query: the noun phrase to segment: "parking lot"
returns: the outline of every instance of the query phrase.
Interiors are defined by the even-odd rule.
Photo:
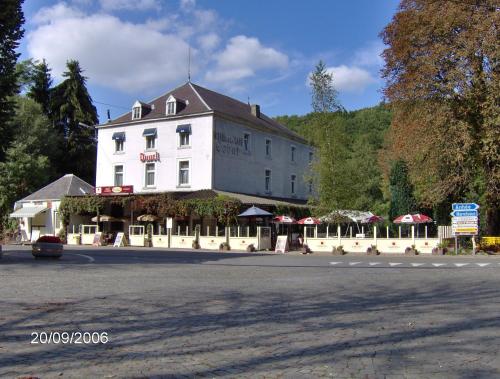
[[[500,340],[500,260],[494,257],[461,257],[347,256],[256,253],[181,251],[125,248],[121,249],[82,247],[67,248],[61,260],[34,260],[26,247],[7,246],[0,264],[0,376],[75,377],[344,377],[348,378],[411,377],[416,378],[431,377],[490,378],[500,376],[499,344]],[[32,333],[107,333],[107,343],[79,343],[71,342],[32,343]]]

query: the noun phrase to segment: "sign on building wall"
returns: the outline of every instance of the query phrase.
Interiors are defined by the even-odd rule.
[[[133,192],[133,187],[132,185],[128,185],[126,186],[106,186],[96,187],[96,191],[95,189],[96,194],[101,195],[109,195],[128,194],[132,194]]]
[[[220,154],[225,155],[239,156],[243,151],[243,146],[244,142],[242,136],[237,136],[231,135],[221,131],[215,133],[215,146],[216,152]]]
[[[144,153],[140,153],[140,155],[139,157],[141,162],[159,162],[160,160],[160,156],[159,152],[155,152],[155,153],[148,154]]]

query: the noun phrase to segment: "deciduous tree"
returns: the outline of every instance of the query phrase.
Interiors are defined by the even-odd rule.
[[[488,233],[500,233],[500,147],[499,108],[500,104],[498,30],[500,15],[497,2],[493,0],[469,1],[402,0],[399,8],[392,21],[382,32],[382,38],[388,47],[383,53],[386,63],[383,74],[387,81],[384,92],[394,109],[394,117],[391,134],[392,152],[397,156],[405,155],[415,187],[418,200],[426,205],[437,206],[444,201],[454,200],[480,201],[486,215]]]

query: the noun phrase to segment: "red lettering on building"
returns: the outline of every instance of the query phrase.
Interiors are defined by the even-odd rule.
[[[150,154],[148,154],[140,153],[140,161],[143,162],[153,162],[160,161],[160,155],[157,151],[156,153]]]

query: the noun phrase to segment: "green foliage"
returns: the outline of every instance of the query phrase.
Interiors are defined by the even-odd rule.
[[[71,197],[64,197],[61,201],[59,208],[59,212],[61,217],[62,223],[65,226],[69,224],[69,219],[71,214],[78,215],[93,215],[98,213],[102,213],[106,202],[106,199],[102,197],[94,195],[85,195],[87,196]]]
[[[288,215],[298,220],[299,219],[311,216],[310,208],[308,207],[297,207],[285,205],[277,205],[275,211],[276,215]]]
[[[301,135],[316,146],[315,159],[312,165],[312,170],[319,175],[314,186],[319,198],[309,198],[309,205],[316,208],[315,213],[329,213],[335,209],[346,209],[369,210],[381,215],[387,215],[389,205],[383,190],[385,186],[379,161],[379,156],[384,146],[385,136],[391,122],[392,115],[390,110],[384,105],[373,107],[351,112],[321,113],[312,113],[302,116],[280,116],[275,119]]]
[[[46,156],[33,154],[28,144],[20,141],[16,141],[7,149],[5,161],[0,163],[0,216],[4,225],[9,214],[12,210],[12,207],[15,201],[24,197],[45,184],[50,172],[49,160]]]
[[[416,210],[416,202],[413,193],[413,187],[409,179],[408,168],[405,162],[401,160],[397,160],[393,165],[390,176],[390,189],[391,197],[389,215],[390,220],[392,220],[398,216],[410,213]]]
[[[31,85],[27,94],[27,96],[31,98],[41,105],[44,113],[48,117],[50,117],[52,112],[51,107],[51,92],[52,80],[50,72],[51,70],[45,60],[41,62],[34,64],[32,73],[31,78]]]
[[[9,122],[14,115],[15,109],[15,104],[12,98],[19,90],[17,79],[16,64],[19,54],[16,50],[24,33],[22,26],[24,22],[24,16],[22,10],[22,0],[2,0],[0,8],[0,137],[0,162],[5,157],[5,153],[12,140],[12,130]]]
[[[11,212],[14,202],[24,197],[48,183],[52,179],[54,174],[52,166],[58,151],[58,142],[49,121],[42,113],[40,106],[32,100],[18,96],[15,96],[15,101],[17,112],[9,123],[13,131],[13,141],[7,151],[5,161],[0,163],[0,216],[5,223],[7,215]]]
[[[386,46],[383,55],[386,63],[383,72],[386,82],[384,94],[394,108],[394,120],[391,129],[390,148],[395,155],[405,157],[420,202],[433,207],[445,202],[466,200],[480,202],[485,218],[486,232],[497,235],[500,231],[500,129],[499,96],[500,92],[498,34],[498,1],[488,0],[477,2],[465,2],[451,1],[445,3],[423,0],[402,0],[397,12],[381,34]]]
[[[67,71],[62,74],[65,80],[52,90],[52,116],[59,130],[60,134],[64,136],[65,144],[65,158],[60,160],[59,172],[70,172],[93,184],[95,179],[96,145],[94,125],[98,123],[97,111],[86,88],[86,79],[83,75],[78,61],[70,60],[67,64]]]
[[[310,82],[312,94],[312,106],[313,112],[320,113],[342,110],[342,107],[338,100],[338,94],[333,85],[333,76],[327,70],[324,62],[320,60],[318,64],[316,65],[315,70],[310,77]]]

